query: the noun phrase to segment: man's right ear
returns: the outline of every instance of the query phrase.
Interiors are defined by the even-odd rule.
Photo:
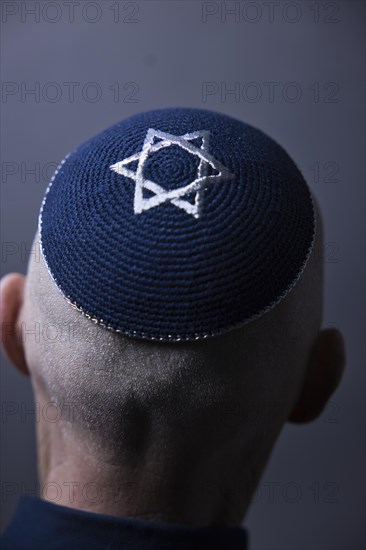
[[[309,358],[308,366],[300,395],[292,411],[288,420],[295,423],[302,423],[309,422],[315,419],[320,415],[329,399],[337,388],[342,377],[345,365],[345,347],[342,334],[336,329],[326,329],[320,331],[316,340]]]
[[[29,375],[29,372],[25,357],[22,338],[22,332],[20,324],[21,320],[21,311],[23,303],[23,299],[25,280],[25,276],[17,273],[10,273],[2,278],[0,282],[0,307],[1,329],[1,345],[3,351],[11,363],[23,374]]]

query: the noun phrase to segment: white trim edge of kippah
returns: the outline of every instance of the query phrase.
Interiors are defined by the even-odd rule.
[[[271,310],[283,300],[295,286],[304,272],[314,247],[315,239],[318,226],[315,206],[313,196],[310,188],[304,178],[304,181],[310,198],[313,215],[313,230],[312,239],[305,259],[296,276],[283,293],[267,306],[249,318],[224,327],[216,331],[208,333],[196,333],[191,337],[169,334],[163,337],[155,336],[145,332],[130,330],[117,329],[103,321],[103,320],[88,313],[69,296],[65,294],[49,266],[42,242],[42,216],[47,196],[56,177],[69,157],[77,150],[75,149],[72,153],[68,153],[60,163],[54,173],[46,189],[44,197],[41,204],[38,220],[38,227],[40,250],[48,272],[55,285],[66,301],[70,304],[72,308],[78,311],[85,317],[94,323],[99,325],[104,328],[113,332],[122,334],[130,337],[153,341],[168,342],[186,342],[206,339],[206,338],[219,336],[236,329],[263,316],[263,315]]]

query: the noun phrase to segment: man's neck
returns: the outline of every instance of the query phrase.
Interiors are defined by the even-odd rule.
[[[39,437],[39,458],[41,487],[41,497],[56,504],[87,511],[110,515],[163,521],[196,526],[237,526],[241,523],[250,498],[249,489],[240,478],[244,458],[236,447],[215,453],[209,458],[202,459],[199,449],[184,449],[178,454],[151,448],[144,458],[143,463],[133,466],[123,457],[112,457],[101,446],[86,442],[85,438],[76,441],[62,433],[54,426],[37,426],[44,436]]]

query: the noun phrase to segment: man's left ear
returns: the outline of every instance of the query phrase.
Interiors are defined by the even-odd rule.
[[[26,362],[22,338],[21,321],[21,311],[23,303],[23,299],[25,282],[25,276],[17,273],[10,273],[2,278],[0,282],[0,307],[1,329],[1,346],[3,351],[9,360],[22,374],[29,375],[29,370]]]

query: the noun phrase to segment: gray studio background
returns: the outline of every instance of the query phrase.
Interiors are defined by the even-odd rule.
[[[341,385],[322,417],[311,425],[285,427],[275,449],[245,523],[250,532],[251,550],[361,550],[364,546],[364,387],[364,233],[364,3],[356,1],[336,2],[143,2],[106,2],[2,2],[2,226],[2,273],[25,270],[42,197],[55,165],[75,146],[118,120],[142,110],[172,106],[204,107],[238,117],[266,131],[287,149],[302,170],[323,210],[326,234],[326,286],[324,324],[340,327],[344,331],[347,347],[347,370]],[[2,526],[6,525],[13,513],[20,494],[33,492],[37,481],[31,386],[3,357],[1,371],[2,393]]]

